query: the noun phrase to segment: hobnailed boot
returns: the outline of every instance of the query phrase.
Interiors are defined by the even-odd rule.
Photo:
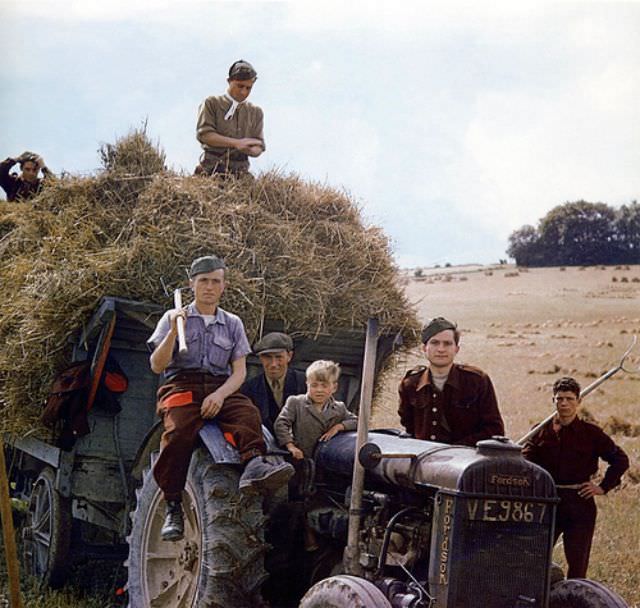
[[[258,456],[253,458],[247,463],[239,481],[239,488],[241,492],[250,493],[262,493],[271,492],[286,484],[295,472],[293,466],[286,462],[282,458],[262,456]]]
[[[184,519],[181,502],[179,501],[167,501],[166,506],[166,514],[163,526],[161,530],[161,537],[163,541],[177,541],[182,539],[184,535]]]

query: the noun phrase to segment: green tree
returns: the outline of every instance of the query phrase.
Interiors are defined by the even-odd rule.
[[[635,201],[617,210],[603,203],[592,203],[581,200],[556,206],[539,221],[537,228],[527,224],[510,234],[507,254],[515,259],[518,265],[529,266],[585,265],[602,264],[640,263],[640,205]]]
[[[563,204],[552,209],[540,222],[539,231],[541,243],[544,250],[545,265],[570,265],[615,263],[616,246],[614,235],[615,210],[603,203],[592,203],[581,201]]]
[[[517,265],[522,266],[527,266],[544,265],[542,250],[540,243],[540,236],[536,228],[530,225],[525,225],[521,228],[513,232],[509,238],[509,246],[506,252],[507,255],[515,259]]]
[[[617,211],[615,221],[615,241],[620,254],[619,262],[623,263],[636,264],[640,263],[640,206],[637,201],[633,201],[628,205],[624,205]]]

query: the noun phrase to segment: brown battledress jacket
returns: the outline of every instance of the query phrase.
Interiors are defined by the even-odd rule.
[[[475,446],[477,441],[504,434],[504,424],[500,414],[494,389],[489,376],[476,367],[454,363],[442,391],[438,390],[432,382],[430,370],[423,366],[410,370],[400,384],[399,389],[400,402],[398,411],[401,422],[407,432],[416,438],[451,444]]]

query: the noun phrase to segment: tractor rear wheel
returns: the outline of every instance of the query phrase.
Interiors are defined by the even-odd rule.
[[[340,575],[325,579],[315,584],[305,595],[302,599],[299,608],[391,608],[391,604],[382,592],[372,583],[364,579],[347,575]]]
[[[569,579],[558,582],[551,588],[549,608],[628,608],[626,602],[615,593],[600,583],[587,579]]]
[[[32,487],[25,525],[22,529],[23,545],[23,559],[26,572],[40,580],[43,585],[55,588],[62,586],[66,578],[71,535],[71,511],[70,500],[62,496],[55,488],[55,471],[49,466],[43,468]]]
[[[132,531],[129,540],[128,576],[129,608],[253,608],[261,605],[260,586],[266,577],[263,565],[265,548],[263,527],[264,519],[260,496],[242,496],[238,491],[239,466],[233,465],[216,465],[205,448],[198,448],[193,453],[182,502],[185,519],[185,534],[182,540],[173,542],[161,541],[160,534],[165,515],[165,502],[150,469],[145,471],[143,485],[138,493],[136,510],[132,515]]]

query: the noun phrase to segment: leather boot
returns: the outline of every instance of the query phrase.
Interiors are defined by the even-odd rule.
[[[184,520],[181,502],[179,501],[167,501],[166,506],[166,514],[163,526],[161,532],[161,538],[165,541],[174,541],[181,540],[184,535]]]
[[[266,493],[274,491],[288,482],[295,472],[294,468],[281,457],[265,456],[258,456],[253,458],[247,463],[239,481],[239,488],[242,493]]]

